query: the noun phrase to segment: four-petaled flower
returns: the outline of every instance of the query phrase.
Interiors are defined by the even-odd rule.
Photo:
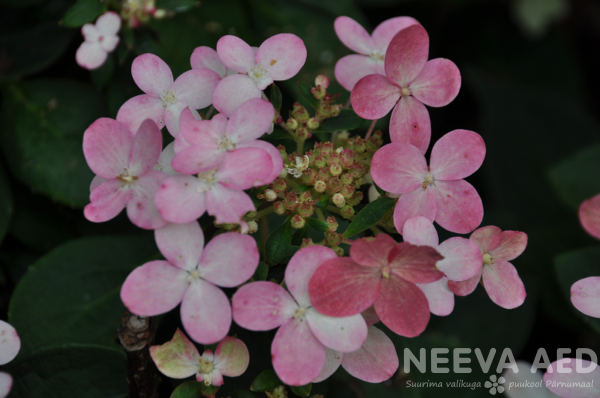
[[[121,24],[121,19],[117,13],[109,11],[100,16],[97,20],[95,24],[85,24],[82,28],[82,34],[85,40],[80,46],[76,53],[76,61],[81,67],[92,70],[98,68],[106,61],[108,54],[114,50],[119,42],[119,38],[118,34]]]
[[[0,365],[5,365],[14,359],[20,350],[21,344],[20,339],[15,329],[9,324],[0,320]],[[6,397],[12,388],[13,380],[12,376],[5,372],[0,372],[0,398]]]

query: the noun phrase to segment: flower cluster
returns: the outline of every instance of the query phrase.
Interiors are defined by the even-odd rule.
[[[3,321],[0,321],[0,365],[6,364],[13,360],[17,355],[20,349],[21,345],[20,339],[15,329],[9,324]],[[0,398],[3,398],[7,396],[12,388],[13,380],[11,375],[5,372],[0,372]]]

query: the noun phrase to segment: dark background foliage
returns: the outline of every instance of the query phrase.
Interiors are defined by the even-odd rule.
[[[163,57],[176,76],[189,68],[189,55],[199,45],[214,46],[221,35],[236,34],[254,46],[275,33],[292,32],[303,38],[308,49],[307,63],[297,77],[281,85],[284,92],[284,109],[289,109],[296,96],[297,80],[312,83],[316,74],[332,75],[336,60],[349,52],[334,35],[333,22],[338,15],[350,15],[370,30],[392,16],[410,15],[421,21],[431,36],[430,58],[444,57],[455,61],[464,78],[459,96],[447,107],[430,110],[434,141],[452,129],[471,129],[483,135],[488,151],[483,167],[469,179],[481,194],[485,209],[484,225],[524,231],[530,236],[527,251],[514,262],[529,294],[523,307],[508,311],[493,305],[481,287],[471,296],[457,299],[455,311],[448,317],[433,317],[427,331],[416,339],[393,338],[402,363],[404,349],[469,347],[487,352],[511,347],[516,358],[532,362],[539,347],[544,347],[553,361],[558,348],[588,347],[599,353],[600,322],[579,314],[569,302],[569,286],[580,278],[599,274],[600,244],[581,230],[576,209],[583,200],[600,192],[600,113],[598,59],[600,44],[600,4],[593,0],[255,0],[157,1],[157,6],[174,11],[172,16],[121,34],[121,44],[101,69],[89,73],[75,63],[75,52],[82,40],[79,30],[58,25],[74,0],[0,0],[0,62],[1,114],[0,145],[0,319],[7,319],[19,330],[24,346],[16,361],[5,368],[17,378],[13,397],[126,396],[124,361],[115,338],[123,308],[118,295],[122,281],[131,269],[158,255],[151,232],[136,230],[123,214],[108,223],[94,225],[83,218],[82,207],[88,202],[89,184],[93,175],[86,165],[80,146],[85,128],[99,116],[114,117],[122,102],[139,92],[130,75],[132,58],[148,51]],[[487,396],[486,388],[407,388],[406,381],[465,381],[482,383],[487,379],[473,357],[472,374],[399,373],[381,386],[354,381],[340,371],[328,382],[313,386],[313,393],[325,393],[328,397]],[[217,397],[231,395],[234,388],[248,389],[255,375],[270,367],[269,343],[273,333],[251,333],[234,327],[232,331],[249,344],[252,368],[240,379],[229,379]],[[177,310],[159,318],[158,343],[168,341],[179,321]],[[164,378],[160,386],[160,395],[168,397],[177,383]],[[329,92],[342,92],[342,102],[349,95],[334,82]],[[209,235],[215,231],[209,220],[204,220]],[[377,124],[386,132],[386,119]]]

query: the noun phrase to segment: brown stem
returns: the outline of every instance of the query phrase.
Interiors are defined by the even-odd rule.
[[[375,125],[377,121],[377,119],[375,120],[373,120],[365,137],[365,140],[369,139],[375,127]]]

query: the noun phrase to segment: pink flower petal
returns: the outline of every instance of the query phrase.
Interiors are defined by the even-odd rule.
[[[193,340],[201,344],[213,344],[223,339],[228,333],[232,319],[230,301],[221,289],[202,279],[195,279],[190,284],[184,295],[181,305],[181,320],[186,331]]]
[[[101,46],[104,51],[108,53],[112,52],[117,46],[120,40],[119,36],[113,35],[106,35],[100,43]]]
[[[141,228],[148,229],[155,229],[163,226],[168,222],[162,218],[154,202],[155,196],[158,189],[161,185],[169,176],[163,172],[151,170],[137,179],[133,185],[131,190],[132,196],[127,205],[127,213],[129,218],[133,224]]]
[[[279,377],[285,384],[293,386],[300,386],[308,384],[317,377],[325,362],[326,356],[326,348],[316,339],[305,320],[301,318],[291,320],[280,327],[276,334],[271,347],[271,353],[273,364],[275,371]]]
[[[151,119],[161,128],[165,125],[164,118],[164,105],[161,99],[148,95],[144,94],[133,97],[123,104],[118,111],[116,119],[120,122],[126,125],[131,132],[137,132],[142,122],[147,119]]]
[[[325,315],[338,317],[355,315],[365,310],[372,305],[380,294],[382,276],[379,269],[359,265],[348,258],[337,258],[326,262],[317,269],[309,283],[308,290],[312,304],[316,310]]]
[[[349,374],[361,380],[371,383],[379,383],[389,379],[394,375],[399,366],[399,360],[393,343],[386,334],[374,326],[368,327],[368,336],[363,346],[358,350],[354,352],[345,354],[342,359],[342,366]]]
[[[315,383],[319,383],[329,378],[339,367],[341,363],[344,354],[327,348],[326,354],[326,358],[325,363],[322,368],[319,374],[312,382]]]
[[[600,239],[600,194],[594,197],[587,200],[582,203],[579,209],[579,218],[581,223],[583,227],[589,234],[598,239]]]
[[[397,244],[393,238],[386,234],[380,234],[373,238],[358,239],[354,241],[350,249],[350,255],[353,261],[363,266],[379,268],[388,265],[388,254]]]
[[[97,42],[100,35],[100,33],[95,24],[88,23],[84,25],[83,24],[81,31],[82,35],[83,35],[85,40],[89,42]]]
[[[207,69],[193,69],[180,75],[171,87],[178,101],[183,103],[193,109],[202,109],[212,104],[212,95],[216,86],[221,80],[220,76],[214,71]]]
[[[436,250],[445,258],[437,263],[437,268],[445,274],[450,280],[457,281],[464,281],[469,279],[476,275],[478,275],[482,266],[482,256],[478,245],[471,240],[460,237],[453,237],[443,242]]]
[[[547,371],[543,376],[544,383],[551,392],[563,398],[597,398],[600,394],[600,389],[597,384],[600,380],[600,369],[597,364],[586,360],[571,358],[564,358],[551,364],[550,367],[559,370],[553,372]],[[578,372],[578,368],[583,370],[584,368],[591,369],[591,372],[586,369],[587,373]]]
[[[461,86],[461,76],[457,67],[452,61],[442,58],[437,58],[427,62],[424,68],[414,81],[410,83],[410,90],[413,96],[428,106],[437,107],[441,107],[449,104],[457,95]]]
[[[437,269],[436,263],[444,258],[435,249],[428,246],[417,246],[404,242],[398,244],[388,253],[389,267],[392,273],[410,282],[417,283],[430,283],[438,280],[443,277],[443,273]]]
[[[233,232],[218,235],[209,242],[203,252],[199,264],[198,270],[202,278],[216,285],[224,287],[235,287],[240,285],[250,279],[256,270],[259,262],[259,255],[256,242],[252,237]]]
[[[161,346],[151,346],[149,350],[152,358],[159,371],[168,377],[178,379],[186,378],[196,374],[199,370],[199,364],[198,360],[200,357],[199,353],[195,346],[178,328],[172,339]]]
[[[418,148],[412,145],[404,143],[391,143],[380,148],[373,157],[371,169],[371,175],[374,181],[379,187],[388,192],[405,194],[413,191],[420,187],[425,181],[427,172],[427,164],[424,157]]]
[[[524,232],[514,231],[504,231],[495,236],[489,244],[488,251],[492,258],[501,260],[510,261],[518,257],[526,248],[528,240],[528,236]]]
[[[469,176],[479,169],[483,162],[486,152],[485,144],[480,135],[471,131],[463,130],[455,130],[446,134],[436,142],[432,149],[430,161],[430,169],[435,179],[444,180],[458,180]]]
[[[101,44],[97,42],[92,42],[86,41],[81,44],[76,53],[76,60],[78,64],[82,67],[87,69],[92,70],[99,68],[106,60],[107,56],[107,52],[102,48]]]
[[[93,172],[101,177],[109,179],[118,177],[119,175],[124,174],[129,166],[129,158],[134,139],[133,135],[124,124],[109,118],[100,118],[90,125],[84,133],[83,142],[83,151],[88,165]]]
[[[351,103],[354,110],[360,117],[371,120],[379,119],[388,114],[400,98],[400,88],[396,85],[389,81],[387,77],[379,74],[374,74],[363,77],[359,80],[354,87],[351,94]]]
[[[380,322],[380,320],[373,305],[366,310],[362,312],[361,313],[361,314],[367,323],[368,326],[370,326]]]
[[[84,215],[89,221],[96,222],[102,222],[107,221],[115,217],[124,209],[128,202],[132,197],[132,191],[126,187],[124,188],[125,183],[116,179],[112,179],[106,181],[98,186],[91,192],[90,197],[91,203],[84,208]]]
[[[402,96],[393,111],[390,121],[390,138],[392,142],[411,144],[415,146],[424,154],[428,149],[431,137],[431,124],[429,114],[425,106],[419,101],[411,96]]]
[[[6,322],[0,320],[0,365],[4,365],[12,361],[17,355],[20,349],[21,345],[20,339],[14,327]]]
[[[423,245],[438,248],[439,242],[437,231],[430,220],[421,216],[420,216],[410,218],[404,223],[402,233],[404,241],[414,245]]]
[[[381,320],[389,329],[398,334],[405,337],[415,337],[422,333],[425,329],[428,323],[430,316],[429,305],[425,295],[416,284],[407,281],[391,273],[389,278],[382,281],[381,294],[375,303],[375,307],[377,314]]]
[[[222,37],[221,37],[217,43],[217,51],[219,58],[226,67],[240,73],[247,73],[255,66],[256,62],[254,50],[244,41],[236,36],[227,35]]]
[[[483,266],[475,276],[465,281],[457,282],[449,280],[448,283],[448,287],[455,295],[460,296],[465,296],[471,294],[476,288],[481,279],[483,268]]]
[[[151,170],[156,164],[162,152],[162,135],[157,125],[152,120],[146,119],[141,125],[134,138],[133,144],[129,156],[129,165],[128,170],[131,176],[139,176]]]
[[[169,133],[174,137],[178,135],[180,130],[179,123],[180,116],[183,110],[189,106],[183,102],[178,102],[171,105],[166,106],[165,111],[163,116],[165,124]]]
[[[464,180],[456,180],[452,181],[435,181],[435,188],[431,190],[435,193],[436,209],[435,221],[445,229],[451,232],[463,234],[471,232],[481,224],[483,217],[483,207],[481,199],[473,186]]]
[[[246,75],[239,74],[237,75],[231,75],[224,78],[218,83],[213,93],[212,101],[215,108],[220,112],[229,117],[238,107],[248,100],[255,98],[261,98],[262,91],[257,86],[253,79]]]
[[[453,311],[454,305],[454,296],[448,287],[448,279],[445,277],[432,283],[422,284],[416,284],[423,292],[426,296],[429,304],[430,312],[438,316],[447,316]]]
[[[170,177],[164,181],[158,190],[155,197],[155,204],[159,212],[164,219],[170,222],[177,223],[187,223],[197,219],[206,211],[206,195],[204,191],[205,186],[197,177],[178,175]]]
[[[375,46],[372,38],[362,26],[352,18],[345,16],[339,16],[334,23],[334,28],[338,37],[343,44],[350,49],[360,54],[369,55],[373,53],[375,49]]]
[[[103,35],[115,35],[119,32],[121,24],[121,20],[120,16],[115,12],[109,11],[97,18],[95,25],[99,32]]]
[[[261,65],[267,72],[269,77],[277,81],[287,80],[295,76],[300,70],[306,61],[307,51],[303,41],[297,35],[286,33],[282,33],[270,37],[261,44],[256,54],[256,63]]]
[[[5,398],[9,393],[12,387],[13,383],[13,379],[11,375],[5,372],[0,372],[0,398]]]
[[[132,64],[132,75],[135,82],[140,89],[147,94],[158,98],[164,92],[168,91],[173,82],[173,75],[168,65],[160,58],[154,54],[146,53],[135,58]]]
[[[204,68],[209,69],[215,72],[222,78],[226,76],[226,68],[220,59],[217,52],[213,49],[205,46],[201,46],[194,49],[190,61],[192,69],[200,69]]]
[[[215,142],[207,142],[206,145],[200,144],[196,144],[184,149],[175,155],[172,162],[173,169],[180,173],[189,175],[201,173],[218,167],[224,162],[226,155],[226,151],[218,148],[215,144]]]
[[[190,271],[196,268],[200,259],[203,250],[204,242],[204,238],[203,233],[197,221],[193,221],[185,224],[168,224],[161,228],[155,230],[155,237],[156,243],[160,251],[170,264],[185,270]]]
[[[300,306],[309,307],[311,304],[308,291],[309,281],[317,269],[326,262],[333,259],[337,259],[337,255],[331,248],[315,245],[298,250],[290,260],[285,272],[285,279],[287,288]]]
[[[280,174],[283,169],[283,160],[280,153],[276,147],[269,143],[265,141],[255,140],[241,143],[236,145],[237,149],[246,148],[259,148],[264,150],[268,153],[271,158],[272,166],[271,173],[262,179],[255,182],[254,186],[260,186],[264,185],[269,184],[275,180]]]
[[[245,192],[228,188],[219,184],[215,184],[206,194],[206,207],[209,214],[215,216],[217,224],[230,223],[240,224],[241,217],[250,211],[255,211],[256,209],[250,197]]]
[[[335,66],[334,73],[337,81],[348,91],[352,91],[357,82],[365,76],[378,73],[378,62],[370,56],[356,54],[352,54],[341,58],[337,62]]]
[[[425,29],[420,25],[416,24],[408,27],[402,30],[395,35],[388,46],[385,59],[385,72],[390,81],[401,87],[408,87],[411,82],[419,75],[427,63],[429,48],[429,38]]]
[[[121,289],[121,299],[126,307],[133,313],[140,316],[154,316],[165,313],[175,308],[181,301],[188,287],[187,274],[184,270],[173,266],[165,261],[158,260],[149,262],[131,272],[125,281]]]
[[[216,370],[223,375],[231,377],[236,377],[242,375],[248,367],[249,363],[249,353],[245,344],[239,339],[231,337],[225,337],[218,345],[215,351],[214,365]]]
[[[292,318],[298,306],[289,293],[283,288],[275,283],[259,281],[247,284],[239,288],[232,298],[233,318],[237,324],[246,329],[256,331],[264,331],[273,329],[280,326]]]
[[[422,216],[432,221],[436,218],[436,207],[435,194],[433,189],[424,189],[420,187],[413,191],[402,195],[399,198],[395,208],[393,217],[395,227],[397,231],[402,231],[406,220],[418,216]]]
[[[207,145],[210,143],[212,144],[211,148],[217,149],[218,145],[217,142],[221,140],[226,131],[228,121],[227,118],[220,114],[215,115],[212,120],[203,120],[198,118],[189,107],[183,110],[180,116],[180,130],[188,143],[193,145],[198,144]]]
[[[588,277],[575,282],[571,287],[571,300],[574,306],[581,312],[586,315],[591,316],[596,318],[600,318],[600,277]]]
[[[306,319],[315,337],[326,347],[337,351],[346,353],[355,351],[361,347],[367,338],[367,326],[363,317],[359,314],[346,317],[332,317],[321,314],[313,308],[309,308],[306,313]]]
[[[226,131],[228,137],[235,143],[255,140],[262,136],[270,127],[273,122],[274,114],[274,109],[271,103],[263,99],[255,98],[247,101],[234,111],[229,120]]]
[[[514,266],[510,262],[499,260],[490,265],[483,266],[483,284],[491,300],[498,305],[504,308],[509,309],[515,308],[519,306],[524,302],[526,295],[525,288]]]
[[[390,43],[394,36],[401,30],[407,27],[418,23],[413,17],[396,17],[384,21],[375,28],[372,34],[373,43],[379,54],[385,54]]]
[[[489,245],[493,242],[494,238],[502,232],[501,229],[495,226],[486,226],[478,229],[472,233],[469,239],[475,242],[480,248],[482,255],[485,253],[490,251],[492,247]]]
[[[92,181],[90,184],[90,193],[97,187],[107,180],[107,179],[101,177],[96,175],[92,180]]]
[[[255,185],[256,181],[261,180],[270,175],[272,170],[268,168],[273,165],[270,155],[265,151],[259,148],[240,148],[226,153],[225,159],[214,175],[220,183],[227,188],[239,190],[244,189],[248,189]]]

